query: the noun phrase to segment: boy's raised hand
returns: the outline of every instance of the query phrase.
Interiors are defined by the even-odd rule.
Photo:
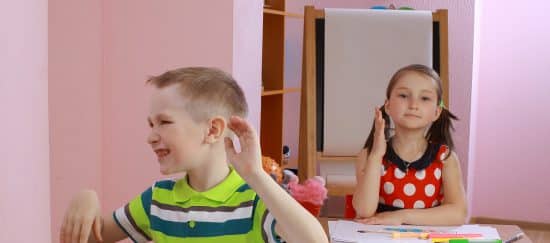
[[[378,106],[375,110],[375,116],[374,120],[375,128],[373,143],[372,151],[369,151],[369,156],[376,156],[374,157],[379,158],[383,157],[386,151],[386,140],[384,130],[385,132],[385,122],[382,116],[382,112]]]
[[[101,231],[101,220],[99,202],[96,192],[89,190],[84,190],[76,195],[70,204],[69,208],[65,214],[60,233],[60,243],[81,243],[88,242],[89,236],[92,229],[97,242],[102,242]]]
[[[252,126],[244,119],[236,116],[234,116],[229,119],[228,126],[236,135],[240,142],[241,150],[239,153],[235,150],[232,139],[225,137],[225,147],[228,159],[240,175],[244,178],[263,171],[261,163],[261,150],[258,137]]]

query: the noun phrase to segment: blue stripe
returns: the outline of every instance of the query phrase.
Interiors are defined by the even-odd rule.
[[[255,210],[256,212],[258,201],[259,203],[259,197],[256,193],[254,200],[252,215],[253,218],[256,213]]]
[[[272,222],[271,228],[272,236],[271,236],[275,241],[277,243],[281,243],[280,237],[278,236],[276,231],[275,230],[276,221],[275,218]]]
[[[251,189],[249,185],[247,184],[243,184],[243,185],[239,187],[236,191],[237,192],[243,192],[247,190]]]
[[[141,196],[142,206],[145,211],[146,215],[150,215],[150,209],[152,197],[152,188],[149,188],[141,194]]]
[[[162,180],[164,181],[159,181],[155,183],[155,187],[161,188],[163,189],[172,190],[175,184],[175,182],[171,180]]]
[[[184,223],[180,222],[165,221],[151,214],[151,229],[162,233],[169,236],[182,238],[189,237],[210,237],[230,235],[246,234],[252,230],[253,220],[250,218],[231,220],[222,223],[200,222],[195,222],[192,228],[189,226],[189,222]]]

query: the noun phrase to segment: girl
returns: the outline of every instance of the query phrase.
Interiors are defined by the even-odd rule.
[[[391,79],[387,88],[385,106],[375,109],[375,121],[363,149],[359,154],[356,166],[357,187],[353,199],[353,203],[359,222],[370,224],[398,225],[403,224],[426,225],[459,225],[465,223],[467,210],[461,172],[458,159],[453,150],[454,146],[450,131],[453,127],[451,120],[458,119],[444,107],[442,100],[442,85],[438,74],[431,68],[421,65],[411,65],[398,70]]]

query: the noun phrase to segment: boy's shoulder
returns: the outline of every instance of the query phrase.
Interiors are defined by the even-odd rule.
[[[230,174],[222,181],[219,184],[208,190],[203,192],[199,192],[195,190],[189,185],[187,177],[183,177],[178,179],[162,179],[154,182],[152,186],[148,189],[151,193],[150,197],[154,200],[161,199],[158,201],[167,201],[179,203],[184,203],[188,201],[192,198],[204,198],[217,203],[215,204],[226,202],[232,204],[237,201],[248,200],[258,200],[256,192],[248,185],[246,181],[239,176],[233,169]],[[194,204],[192,201],[188,203]],[[200,200],[204,203],[206,201]]]

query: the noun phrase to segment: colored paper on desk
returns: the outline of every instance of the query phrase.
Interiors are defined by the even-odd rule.
[[[337,221],[328,221],[329,233],[331,237],[331,242],[338,243],[349,243],[354,242],[358,243],[369,242],[392,243],[427,243],[431,242],[430,240],[413,238],[399,239],[392,239],[392,234],[388,232],[385,228],[396,228],[396,226],[380,225],[368,225],[346,220],[339,220]],[[421,229],[427,232],[454,233],[465,234],[482,234],[484,239],[500,239],[500,238],[496,229],[492,227],[475,225],[467,225],[451,227],[419,226],[407,225],[397,226],[405,230],[410,229]]]

